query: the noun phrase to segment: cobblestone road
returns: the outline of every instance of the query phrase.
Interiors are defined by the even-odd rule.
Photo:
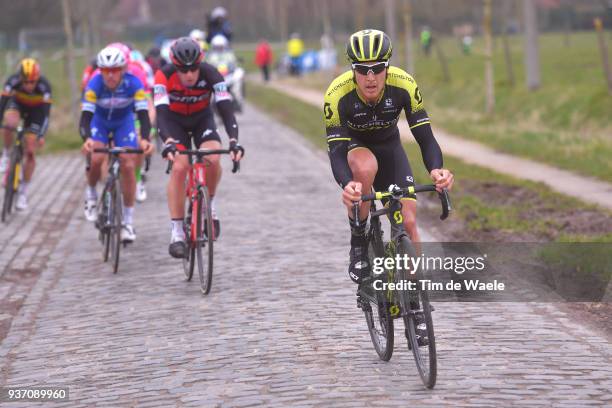
[[[439,354],[438,384],[434,390],[424,390],[398,325],[395,355],[389,363],[379,361],[371,345],[363,317],[355,305],[354,288],[345,271],[348,250],[346,223],[325,157],[305,146],[297,135],[249,107],[240,119],[243,141],[248,150],[240,175],[225,173],[218,201],[223,233],[215,249],[217,262],[211,295],[202,298],[196,282],[184,283],[181,265],[167,256],[169,229],[164,190],[166,178],[158,160],[149,185],[149,201],[137,207],[135,223],[139,240],[122,253],[120,272],[113,276],[109,265],[100,262],[100,248],[92,225],[85,222],[81,214],[82,162],[74,156],[47,158],[40,163],[29,217],[21,215],[0,230],[0,306],[0,324],[9,329],[0,346],[0,386],[61,384],[70,387],[70,402],[48,406],[93,407],[244,407],[255,406],[278,407],[502,406],[549,407],[611,406],[612,350],[608,341],[547,304],[437,304],[435,317]]]

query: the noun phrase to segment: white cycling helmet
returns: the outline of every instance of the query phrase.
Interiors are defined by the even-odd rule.
[[[206,36],[205,32],[199,29],[194,29],[189,33],[189,37],[194,40],[199,41],[204,41],[206,38]]]
[[[98,68],[120,68],[125,67],[127,63],[125,55],[121,50],[115,47],[106,47],[99,52],[97,56],[97,64]]]
[[[213,9],[211,13],[211,17],[214,21],[214,19],[225,18],[227,17],[227,11],[224,7],[218,6]]]
[[[222,51],[228,48],[229,46],[229,42],[225,36],[218,34],[211,39],[211,41],[210,45],[213,50],[218,51]]]

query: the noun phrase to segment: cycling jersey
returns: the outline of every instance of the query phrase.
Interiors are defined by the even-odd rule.
[[[431,131],[430,120],[423,106],[422,98],[415,80],[404,71],[396,67],[389,67],[383,91],[378,101],[374,104],[369,104],[358,94],[352,71],[348,71],[336,78],[331,84],[326,92],[323,108],[326,126],[328,149],[333,172],[338,183],[343,186],[353,179],[346,155],[350,149],[360,147],[369,147],[377,144],[392,143],[401,148],[397,123],[402,110],[404,110],[411,130],[420,147],[428,171],[442,167],[442,154],[440,148]],[[407,178],[412,179],[412,174],[406,174],[407,165],[398,166],[398,173],[393,177],[397,184],[404,184]],[[398,160],[384,156],[377,159]]]
[[[214,93],[216,105],[230,139],[238,139],[238,130],[231,102],[232,97],[222,76],[212,65],[202,62],[200,66],[198,79],[193,87],[187,88],[181,84],[175,65],[166,65],[155,73],[154,102],[156,107],[158,128],[160,135],[164,141],[171,137],[181,144],[187,147],[191,144],[191,137],[193,136],[198,147],[203,141],[212,140],[218,140],[212,112],[209,108],[211,99]]]
[[[107,145],[109,141],[109,134],[113,133],[114,146],[123,147],[137,147],[137,140],[134,125],[134,118],[133,111],[138,111],[140,123],[145,122],[142,132],[142,137],[147,140],[150,127],[147,110],[148,106],[142,83],[137,77],[129,73],[125,73],[117,88],[113,90],[107,89],[101,74],[94,75],[87,85],[84,93],[82,105],[81,137],[85,138],[90,137]],[[84,118],[89,118],[91,122],[84,120]]]
[[[228,90],[223,78],[216,68],[207,63],[201,63],[199,75],[198,79],[193,87],[189,88],[184,87],[179,80],[177,71],[174,65],[167,65],[157,71],[155,76],[154,97],[154,103],[156,107],[162,105],[168,105],[171,111],[185,115],[189,115],[208,108],[213,92],[217,103],[226,100],[231,100],[231,95]]]
[[[25,132],[37,134],[39,138],[43,136],[47,129],[51,103],[52,103],[51,86],[45,77],[41,76],[38,81],[32,92],[26,92],[23,88],[22,80],[19,74],[14,74],[6,80],[0,99],[0,123],[6,109],[11,109],[18,110],[24,121]]]

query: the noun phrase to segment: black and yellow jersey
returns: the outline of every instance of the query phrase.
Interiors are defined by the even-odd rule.
[[[372,106],[365,102],[358,94],[352,71],[348,71],[336,78],[329,87],[325,95],[324,108],[325,120],[328,138],[333,139],[339,137],[353,137],[364,143],[380,143],[392,136],[397,130],[397,123],[402,110],[404,110],[411,128],[429,123],[429,119],[423,107],[423,101],[418,87],[414,79],[406,72],[396,67],[389,67],[384,90],[378,102]]]
[[[342,187],[353,178],[346,158],[349,142],[354,140],[366,145],[382,144],[400,137],[397,125],[402,110],[404,110],[411,130],[420,146],[426,166],[429,171],[442,166],[442,154],[431,130],[429,117],[423,106],[423,100],[416,81],[408,73],[397,67],[389,66],[383,92],[375,104],[369,104],[359,95],[352,71],[347,71],[336,78],[328,88],[325,94],[323,110],[326,128],[328,148],[334,176]]]

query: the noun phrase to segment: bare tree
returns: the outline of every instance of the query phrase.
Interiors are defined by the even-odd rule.
[[[541,83],[540,74],[539,49],[538,40],[537,6],[534,0],[523,0],[523,13],[525,37],[525,62],[527,86],[529,90],[534,90],[538,89]]]
[[[415,70],[414,58],[413,41],[412,14],[412,0],[403,0],[402,5],[403,5],[403,9],[404,39],[404,51],[405,67],[409,73],[414,74]]]
[[[396,19],[396,4],[395,0],[385,0],[385,30],[392,40],[396,40],[396,23],[395,25]]]
[[[71,103],[70,105],[73,117],[76,122],[77,119],[77,104],[76,106],[78,95],[77,88],[75,64],[75,59],[71,18],[71,5],[69,0],[62,0],[61,4],[62,6],[64,31],[66,36],[66,55],[67,71],[70,85]]]
[[[502,42],[503,46],[505,63],[506,67],[506,72],[507,78],[509,85],[513,87],[515,84],[515,76],[514,74],[512,57],[507,34],[507,19],[511,14],[515,2],[507,0],[502,3],[501,12],[501,24]]]
[[[594,24],[597,34],[601,57],[602,57],[602,61],[604,74],[606,78],[608,86],[608,91],[612,96],[612,73],[609,62],[608,57],[608,51],[606,42],[604,37],[603,28],[603,24],[602,19],[598,17],[594,20]]]
[[[494,77],[492,56],[493,58],[492,31],[492,9],[491,0],[484,0],[483,28],[485,43],[485,79],[486,101],[486,111],[488,114],[492,114],[495,108]]]

